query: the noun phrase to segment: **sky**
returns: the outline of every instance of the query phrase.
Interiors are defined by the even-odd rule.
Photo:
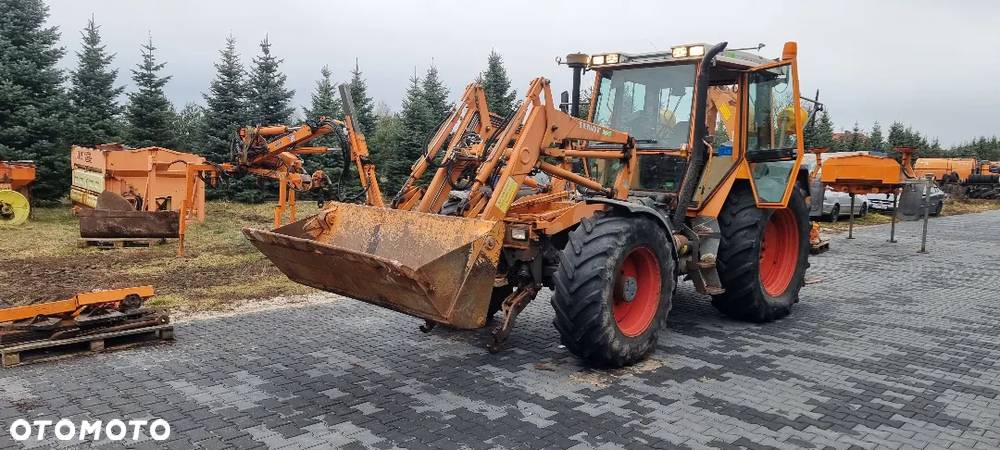
[[[454,98],[484,69],[491,49],[502,54],[514,88],[522,93],[532,79],[542,75],[552,80],[554,92],[567,90],[571,71],[556,63],[556,58],[574,52],[593,54],[604,52],[636,53],[667,49],[681,43],[728,41],[732,49],[765,43],[761,55],[777,58],[785,41],[798,41],[802,95],[812,96],[817,89],[838,129],[852,127],[855,121],[866,131],[879,120],[885,132],[892,121],[900,121],[947,146],[978,136],[1000,134],[996,112],[1000,102],[1000,0],[771,1],[717,0],[712,2],[670,1],[512,0],[485,2],[471,0],[349,1],[170,0],[50,0],[50,24],[59,27],[67,54],[61,65],[70,70],[76,65],[81,31],[93,14],[109,51],[117,54],[114,64],[120,68],[119,83],[131,89],[130,69],[140,60],[139,47],[150,34],[171,79],[165,91],[178,108],[189,102],[202,103],[227,34],[235,37],[245,65],[259,52],[258,43],[267,36],[295,94],[294,105],[307,105],[322,66],[329,65],[337,82],[347,81],[356,59],[375,100],[398,110],[410,77],[435,64]]]

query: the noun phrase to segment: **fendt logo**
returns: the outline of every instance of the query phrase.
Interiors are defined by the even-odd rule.
[[[585,130],[596,134],[600,134],[603,129],[591,123],[586,122],[582,121],[579,121],[579,127]]]
[[[52,437],[60,441],[70,441],[74,440],[83,441],[90,440],[95,442],[105,439],[111,441],[121,441],[127,439],[137,441],[145,435],[156,441],[164,441],[170,437],[170,424],[164,419],[142,420],[127,420],[113,419],[106,422],[82,420],[79,424],[69,419],[51,420],[35,420],[30,422],[24,419],[16,419],[9,427],[10,436],[16,441],[26,441],[30,439],[42,441]]]

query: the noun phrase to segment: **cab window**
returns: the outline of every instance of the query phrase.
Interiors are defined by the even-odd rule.
[[[595,105],[594,122],[615,129],[629,133],[636,138],[639,149],[678,149],[687,143],[690,129],[695,71],[694,65],[680,65],[643,68],[633,68],[603,71]]]

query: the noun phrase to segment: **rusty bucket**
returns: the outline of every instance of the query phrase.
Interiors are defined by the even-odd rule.
[[[318,215],[269,231],[247,228],[243,230],[248,239],[293,281],[319,289],[339,294],[457,328],[475,328],[484,326],[503,239],[503,222],[437,215],[385,208],[331,202]]]

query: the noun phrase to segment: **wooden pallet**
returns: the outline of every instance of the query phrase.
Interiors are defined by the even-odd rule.
[[[78,243],[79,248],[93,247],[104,248],[144,247],[149,247],[166,243],[168,239],[162,238],[79,238]]]
[[[0,357],[3,367],[9,367],[40,362],[57,360],[84,354],[121,350],[143,345],[147,345],[174,340],[173,325],[169,324],[164,324],[121,331],[97,334],[57,340],[46,340],[0,347]]]
[[[810,249],[810,254],[816,255],[817,254],[823,253],[829,250],[830,246],[830,239],[823,239],[819,243],[815,244],[811,244]]]

